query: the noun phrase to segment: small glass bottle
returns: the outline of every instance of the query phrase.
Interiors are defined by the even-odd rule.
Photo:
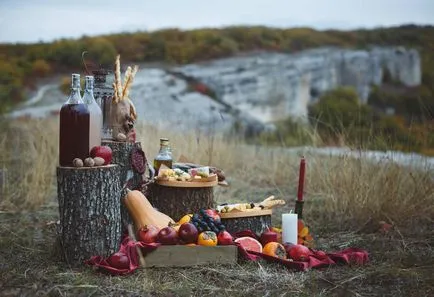
[[[86,104],[88,108],[90,113],[89,150],[90,151],[93,147],[101,145],[102,131],[102,112],[100,107],[97,103],[95,99],[93,94],[94,82],[94,76],[85,76],[85,89],[84,93],[83,98],[84,103]]]
[[[163,164],[169,168],[172,168],[173,159],[172,157],[172,153],[169,144],[169,139],[165,138],[160,138],[160,148],[159,152],[155,158],[154,160],[154,164],[155,174],[158,175],[158,171],[162,164]]]
[[[83,101],[80,94],[80,74],[72,74],[71,92],[66,103],[61,107],[60,114],[59,141],[59,162],[60,166],[73,166],[73,161],[75,158],[79,158],[83,160],[89,156],[89,130],[90,114],[86,105]]]

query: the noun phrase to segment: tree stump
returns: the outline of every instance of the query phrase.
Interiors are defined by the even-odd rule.
[[[120,175],[120,167],[112,164],[107,166],[74,168],[70,167],[57,167],[57,179],[61,234],[60,238],[64,253],[64,260],[74,266],[82,264],[84,260],[96,255],[106,257],[118,250],[122,236],[120,202],[119,194],[121,190]]]
[[[132,190],[140,190],[144,180],[143,177],[144,172],[139,172],[132,166],[131,157],[133,150],[142,150],[140,142],[131,143],[133,142],[120,142],[107,140],[103,140],[101,145],[109,146],[112,150],[112,163],[119,165],[120,169],[120,177],[121,189],[128,181],[128,188]],[[128,225],[133,223],[129,215],[128,211],[122,202],[121,207],[122,227],[125,232]],[[119,192],[119,201],[126,195],[126,189]],[[147,165],[147,161],[145,157],[143,166],[145,172]]]
[[[206,209],[215,207],[213,187],[194,187],[190,188],[186,187],[176,187],[159,185],[155,182],[148,185],[148,189],[145,193],[145,195],[153,206],[161,212],[169,216],[176,221],[186,214],[196,212],[202,208]]]
[[[239,232],[239,231],[250,230],[255,233],[259,236],[270,227],[272,227],[272,223],[271,218],[272,210],[263,210],[261,211],[244,212],[234,213],[224,213],[220,214],[222,223],[225,225],[227,231],[232,234]]]

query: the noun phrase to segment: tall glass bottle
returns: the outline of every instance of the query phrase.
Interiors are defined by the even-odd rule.
[[[86,105],[83,101],[80,94],[80,74],[72,74],[71,92],[66,103],[64,103],[60,111],[59,148],[59,162],[61,166],[73,166],[73,158],[79,158],[83,160],[89,156],[89,130],[90,114]]]
[[[101,145],[102,131],[102,112],[100,107],[97,103],[95,99],[93,94],[94,82],[94,76],[85,76],[85,89],[83,97],[83,101],[87,106],[90,114],[89,141],[89,152],[93,147]]]
[[[158,173],[158,171],[162,164],[163,164],[169,168],[172,168],[173,159],[172,158],[172,153],[169,144],[169,139],[165,138],[160,138],[160,149],[157,155],[154,160],[154,166],[156,176]]]

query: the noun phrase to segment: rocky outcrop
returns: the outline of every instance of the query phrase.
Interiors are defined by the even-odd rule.
[[[305,118],[307,114],[307,107],[310,103],[315,102],[323,92],[341,86],[351,86],[356,89],[362,101],[366,103],[371,85],[381,85],[383,78],[383,72],[387,69],[393,80],[399,81],[408,86],[414,86],[421,83],[421,71],[420,58],[418,52],[414,50],[407,50],[401,47],[381,48],[375,47],[368,50],[349,50],[334,48],[322,48],[310,50],[295,54],[269,53],[264,53],[218,60],[211,63],[187,65],[176,70],[196,78],[212,88],[223,102],[237,108],[242,113],[248,114],[259,121],[265,123],[289,117]]]

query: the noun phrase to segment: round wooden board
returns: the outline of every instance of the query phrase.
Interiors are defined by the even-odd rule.
[[[237,212],[223,213],[219,213],[219,216],[223,219],[234,218],[238,218],[249,217],[258,216],[271,215],[272,213],[272,209],[267,209],[265,210],[250,211],[244,212]]]
[[[89,167],[87,166],[80,167],[62,166],[57,166],[58,168],[75,170],[83,170],[90,169],[88,170],[95,169],[107,169],[115,166],[119,166],[116,164],[106,164],[108,165],[96,166]]]
[[[214,175],[212,179],[213,180],[207,181],[172,181],[158,180],[157,178],[156,182],[158,185],[170,187],[175,187],[194,188],[213,187],[218,185],[218,182],[217,175]]]

